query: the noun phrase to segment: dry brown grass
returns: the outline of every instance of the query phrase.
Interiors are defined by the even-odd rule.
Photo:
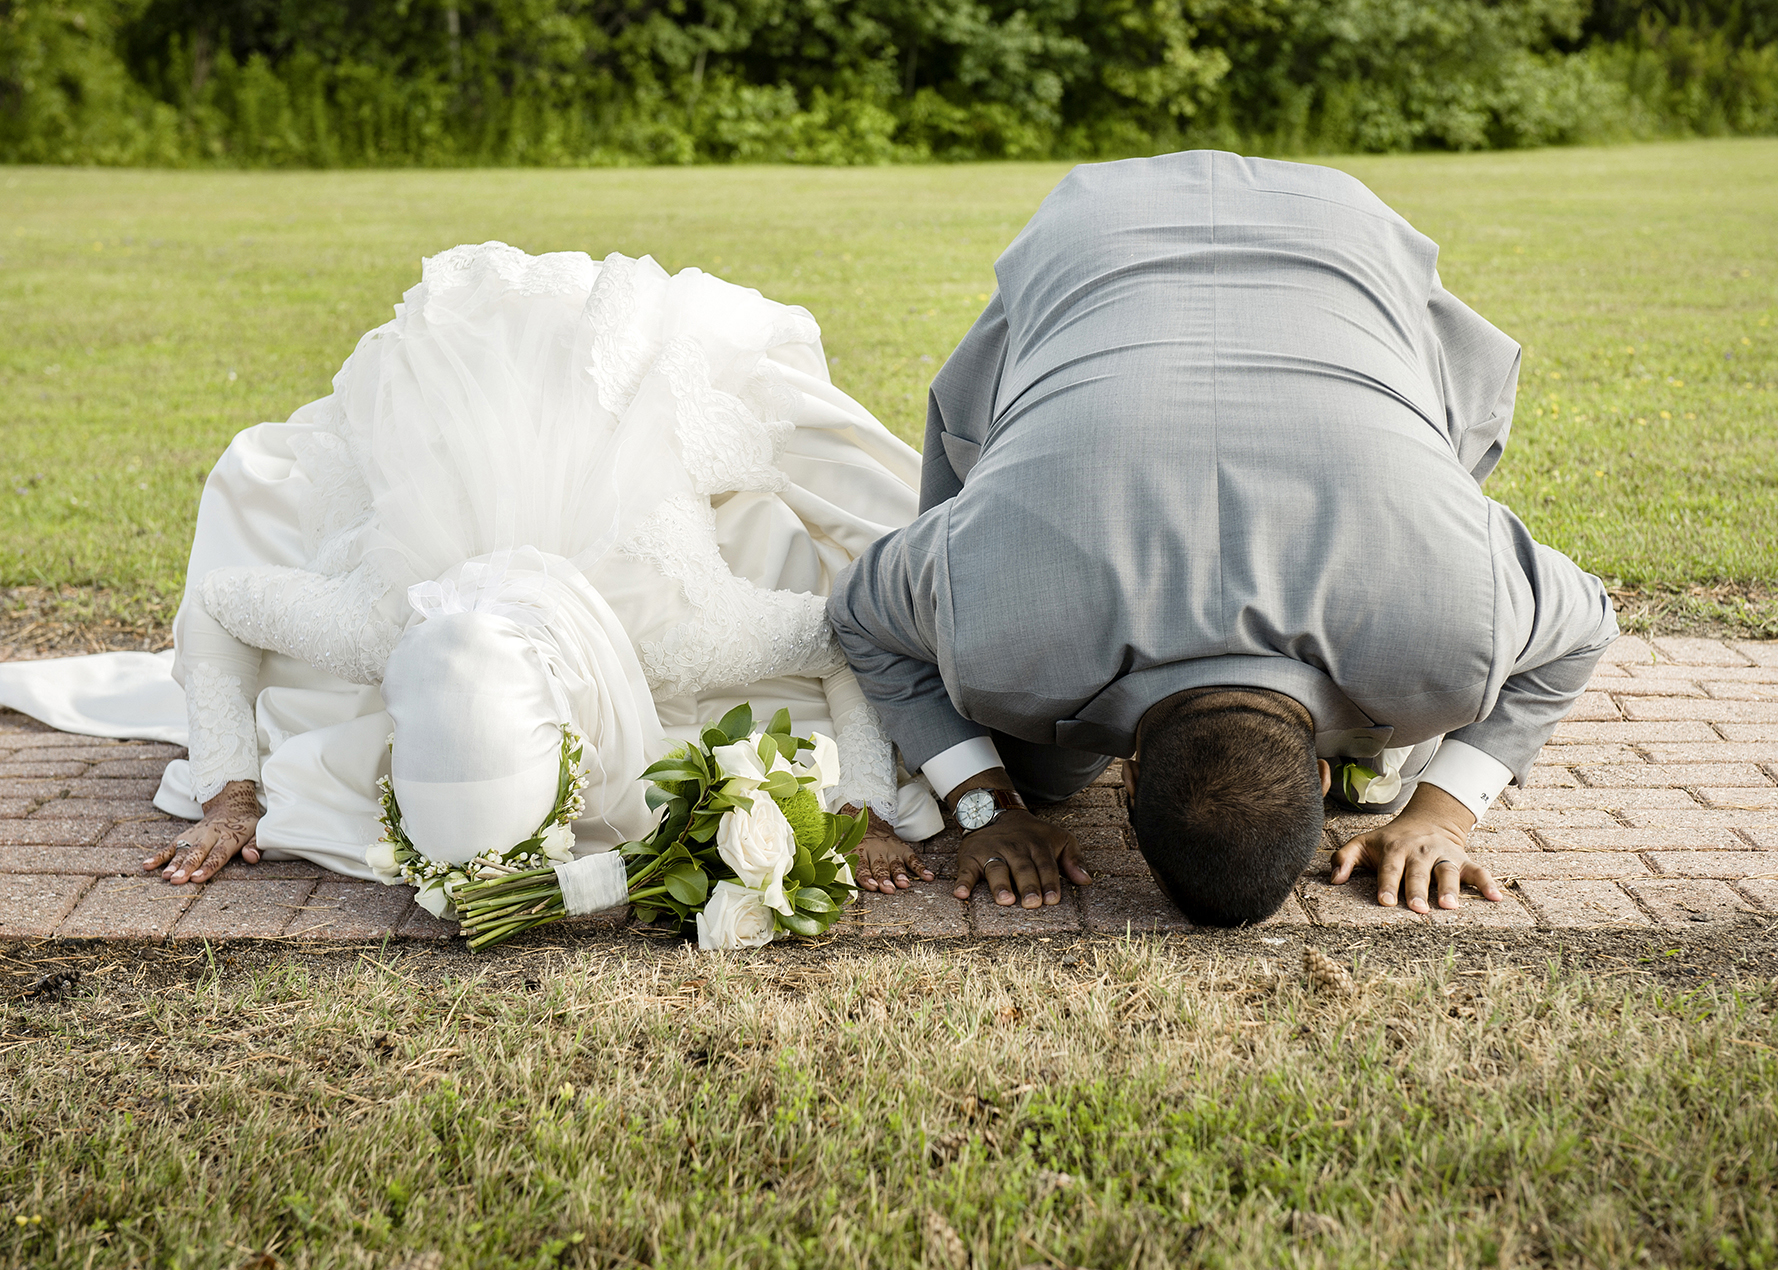
[[[9,1204],[0,1261],[11,1266],[392,1266],[439,1253],[439,1265],[1001,1266],[1677,1264],[1770,1265],[1778,1251],[1775,990],[1762,980],[1675,990],[1636,972],[1613,977],[1455,956],[1387,971],[1360,962],[1352,996],[1313,993],[1295,939],[1273,956],[1203,956],[1171,942],[1115,941],[979,955],[929,948],[721,958],[673,948],[530,950],[473,968],[367,951],[343,966],[279,959],[254,969],[201,960],[192,979],[162,979],[143,961],[103,954],[76,998],[7,1006],[0,1044],[0,1170]]]

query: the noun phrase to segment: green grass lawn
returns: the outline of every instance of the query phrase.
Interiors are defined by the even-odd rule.
[[[1630,979],[1596,975],[1598,958],[1579,953],[1579,971],[1495,964],[1493,954],[1434,956],[1380,974],[1361,966],[1358,996],[1327,999],[1306,990],[1296,939],[1275,960],[1145,940],[964,951],[917,948],[826,956],[774,949],[738,958],[635,947],[551,954],[510,949],[471,966],[413,951],[235,968],[232,951],[166,950],[186,971],[113,952],[60,957],[88,965],[87,994],[65,1003],[0,1005],[0,1265],[22,1267],[407,1267],[551,1267],[1154,1268],[1181,1266],[1766,1266],[1778,1259],[1777,989],[1762,982],[1665,987],[1632,960]]]
[[[694,264],[811,309],[823,325],[836,381],[914,442],[922,429],[925,387],[993,288],[992,262],[1066,168],[1015,164],[881,169],[717,168],[570,172],[214,173],[0,168],[0,585],[77,585],[162,595],[179,590],[201,479],[233,432],[323,394],[338,364],[418,278],[419,257],[460,242],[499,238],[528,249],[651,252],[670,270]],[[1609,578],[1644,586],[1778,581],[1778,140],[1734,140],[1595,149],[1338,160],[1441,244],[1445,284],[1527,347],[1513,443],[1489,490],[1522,514],[1537,534]]]

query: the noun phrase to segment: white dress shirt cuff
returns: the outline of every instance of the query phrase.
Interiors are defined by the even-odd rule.
[[[963,741],[928,759],[921,770],[941,801],[956,787],[981,772],[1004,766],[993,740],[986,735]]]
[[[1510,769],[1480,749],[1459,741],[1446,739],[1418,778],[1445,791],[1471,811],[1478,823],[1512,778]]]

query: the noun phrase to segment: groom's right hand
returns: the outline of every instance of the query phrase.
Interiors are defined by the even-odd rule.
[[[1091,885],[1091,879],[1081,863],[1077,838],[1069,831],[1045,821],[1025,810],[1009,808],[990,824],[963,837],[958,857],[958,883],[953,895],[960,900],[969,899],[978,881],[986,881],[998,905],[1011,906],[1016,902],[1029,909],[1060,903],[1060,876],[1064,873],[1079,886]]]
[[[204,819],[177,835],[176,842],[143,861],[144,871],[162,868],[162,875],[175,885],[207,881],[238,853],[249,863],[257,863],[256,827],[260,812],[256,788],[253,781],[231,781],[214,797],[203,804]]]

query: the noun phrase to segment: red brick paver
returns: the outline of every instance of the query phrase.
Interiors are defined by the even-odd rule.
[[[1695,923],[1737,922],[1743,914],[1756,912],[1754,907],[1734,891],[1728,883],[1718,880],[1687,879],[1679,880],[1658,879],[1627,882],[1626,889],[1665,927],[1684,929]]]
[[[412,906],[411,891],[404,887],[388,887],[377,883],[329,878],[319,882],[304,904],[293,913],[284,933],[291,938],[320,939],[358,939],[387,937],[396,934]]]
[[[1617,882],[1601,880],[1527,880],[1518,883],[1516,889],[1526,898],[1544,926],[1559,927],[1648,926],[1653,924]]]
[[[966,906],[951,895],[951,883],[942,881],[917,882],[911,887],[892,896],[862,892],[842,929],[848,933],[866,936],[891,936],[914,935],[943,938],[961,937],[970,933]]]
[[[214,881],[207,884],[198,900],[184,913],[173,932],[175,938],[198,938],[217,939],[281,935],[316,884],[306,880]]]
[[[19,938],[41,938],[50,936],[74,908],[81,895],[91,883],[87,877],[23,875],[0,877],[0,937]]]
[[[1423,915],[1375,904],[1375,875],[1360,873],[1342,887],[1329,887],[1326,852],[1269,924],[1380,928],[1400,924],[1478,927],[1696,926],[1770,919],[1778,913],[1778,642],[1623,637],[1609,650],[1593,683],[1538,759],[1529,788],[1511,787],[1471,841],[1472,853],[1508,886],[1508,901],[1492,905],[1466,890],[1461,909]],[[413,905],[410,890],[341,879],[304,862],[232,863],[206,887],[174,888],[140,872],[140,859],[184,827],[151,806],[160,773],[176,747],[69,736],[0,710],[0,937],[225,937],[243,935],[320,940],[452,938],[454,928]],[[893,895],[864,894],[837,932],[843,936],[1055,936],[1183,931],[1190,927],[1155,884],[1130,832],[1116,763],[1079,796],[1039,814],[1077,834],[1094,887],[1065,886],[1064,904],[1039,910],[1001,909],[981,887],[967,905],[952,898],[958,841],[952,828],[922,851],[939,880]],[[1329,815],[1327,849],[1385,822],[1382,816]]]
[[[169,935],[184,912],[201,894],[203,888],[190,885],[174,887],[158,877],[102,878],[93,884],[70,915],[55,929],[58,936],[68,938],[157,938]]]

